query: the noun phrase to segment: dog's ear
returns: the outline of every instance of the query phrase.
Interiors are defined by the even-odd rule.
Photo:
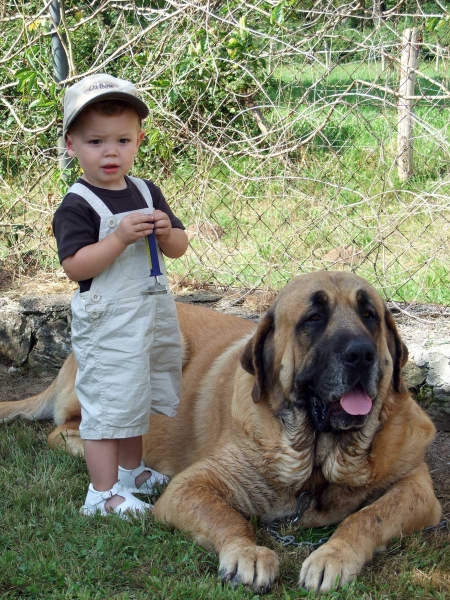
[[[272,379],[273,357],[272,343],[274,326],[274,316],[272,311],[268,311],[260,322],[256,332],[248,342],[241,357],[241,365],[246,371],[255,376],[255,383],[252,392],[252,397],[255,403],[260,401],[267,386],[268,381]]]
[[[401,339],[396,326],[393,316],[386,306],[385,313],[385,321],[387,329],[387,340],[388,348],[393,360],[394,369],[393,374],[393,384],[395,392],[406,393],[406,387],[403,380],[402,371],[408,360],[408,349]]]

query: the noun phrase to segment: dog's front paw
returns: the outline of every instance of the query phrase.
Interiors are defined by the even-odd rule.
[[[279,561],[276,553],[266,547],[253,545],[246,545],[238,542],[228,546],[220,552],[220,557],[219,576],[223,583],[227,583],[233,587],[235,587],[241,584],[249,588],[258,593],[264,593],[270,590],[278,574],[279,568]]]
[[[364,562],[361,557],[358,557],[357,552],[350,546],[344,543],[335,544],[332,541],[325,544],[313,552],[304,562],[301,569],[299,581],[299,586],[319,592],[327,592],[354,580],[362,569]]]

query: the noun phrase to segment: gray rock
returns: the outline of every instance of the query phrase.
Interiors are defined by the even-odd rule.
[[[446,343],[444,344],[438,344],[428,348],[421,347],[417,345],[410,345],[409,350],[410,359],[415,364],[417,368],[425,371],[427,375],[424,383],[433,388],[435,398],[442,400],[450,400],[450,344]]]
[[[32,334],[31,327],[26,317],[20,311],[17,303],[7,298],[0,298],[0,357],[3,356],[17,366],[24,364],[27,360],[31,344]]]
[[[437,428],[441,431],[450,431],[450,344],[448,343],[434,345],[428,348],[423,347],[416,344],[409,344],[409,351],[410,361],[414,366],[413,372],[418,376],[409,378],[408,371],[405,376],[405,380],[409,383],[413,381],[418,382],[425,373],[425,378],[421,383],[411,386],[413,388],[425,385],[431,388],[431,395],[434,401],[427,406],[427,410],[432,418]],[[416,374],[420,371],[420,377]]]
[[[70,295],[58,295],[39,297],[24,297],[18,300],[14,300],[7,298],[0,298],[0,359],[7,360],[17,367],[26,363],[32,367],[36,367],[44,371],[57,371],[61,366],[71,350],[70,333]]]
[[[424,366],[420,366],[412,360],[410,359],[407,363],[403,369],[403,375],[406,385],[408,389],[415,389],[420,387],[425,384],[427,377],[428,373],[428,369]]]

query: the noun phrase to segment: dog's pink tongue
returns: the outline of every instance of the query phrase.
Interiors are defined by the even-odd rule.
[[[364,415],[369,413],[372,407],[372,400],[363,390],[358,388],[354,388],[354,389],[346,394],[341,398],[340,403],[342,407],[348,414],[355,415]]]

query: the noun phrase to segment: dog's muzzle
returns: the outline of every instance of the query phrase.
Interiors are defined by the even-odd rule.
[[[343,344],[341,339],[334,350],[321,357],[314,374],[307,375],[305,380],[301,374],[296,380],[297,398],[307,409],[315,429],[320,432],[335,430],[357,429],[363,426],[372,410],[373,400],[377,395],[379,364],[375,345],[370,339],[358,337],[348,340]]]

